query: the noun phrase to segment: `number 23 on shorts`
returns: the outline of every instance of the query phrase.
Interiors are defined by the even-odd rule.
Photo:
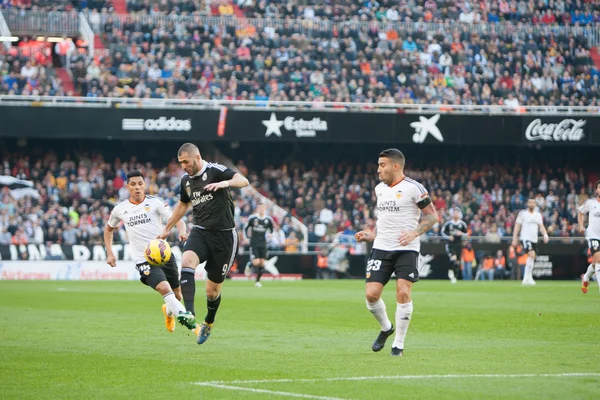
[[[367,263],[367,272],[370,271],[377,271],[380,269],[382,262],[383,261],[379,260],[369,259]]]

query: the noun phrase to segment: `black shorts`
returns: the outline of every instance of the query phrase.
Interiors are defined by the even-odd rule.
[[[373,249],[366,267],[366,282],[378,282],[386,285],[394,272],[396,275],[396,279],[403,279],[412,282],[416,282],[419,280],[418,269],[418,263],[419,253],[415,251],[388,251]]]
[[[222,231],[212,230],[206,230],[195,227],[192,230],[184,247],[184,251],[192,251],[196,253],[201,263],[206,261],[205,269],[209,280],[216,283],[222,283],[234,262],[238,247],[238,238],[236,230],[226,230]]]
[[[456,255],[457,261],[461,259],[462,248],[462,244],[460,243],[447,243],[445,247],[448,257],[451,258]]]
[[[180,286],[179,270],[174,256],[172,255],[170,259],[162,266],[151,266],[148,262],[144,262],[136,264],[136,268],[140,274],[140,281],[144,284],[154,288],[161,282],[166,281],[170,284],[171,288],[174,289]]]
[[[534,251],[536,254],[537,256],[537,242],[533,242],[525,240],[522,241],[523,248],[525,251],[526,252]]]
[[[251,249],[251,254],[250,258],[251,260],[256,259],[267,259],[268,254],[266,246],[252,246]]]
[[[600,239],[592,238],[588,239],[587,238],[588,246],[592,256],[593,255],[600,251]]]

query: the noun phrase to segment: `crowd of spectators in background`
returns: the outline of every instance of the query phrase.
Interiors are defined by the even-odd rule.
[[[172,207],[178,200],[179,182],[183,172],[175,161],[165,165],[142,164],[135,158],[124,160],[105,160],[99,155],[80,154],[59,160],[51,150],[40,159],[7,155],[1,157],[3,174],[34,182],[40,199],[28,197],[14,199],[7,187],[0,194],[0,244],[42,244],[48,242],[70,244],[102,244],[102,233],[110,211],[116,203],[128,198],[125,182],[127,171],[140,169],[146,177],[148,194],[160,196]],[[452,209],[459,207],[469,228],[469,236],[484,237],[487,242],[499,242],[511,238],[517,213],[524,208],[528,196],[534,196],[551,237],[581,236],[577,222],[577,207],[593,193],[592,185],[582,171],[566,169],[523,169],[518,165],[491,164],[437,170],[432,167],[418,171],[406,170],[407,175],[421,182],[428,190],[440,217],[440,223],[429,232],[424,240],[440,240],[439,228],[451,217]],[[357,166],[352,163],[325,163],[310,167],[298,162],[273,165],[260,171],[251,171],[242,161],[236,167],[248,177],[255,190],[284,210],[286,214],[275,218],[276,230],[270,237],[270,247],[275,250],[296,251],[303,238],[312,243],[339,240],[340,235],[351,244],[355,231],[374,226],[375,187],[377,183],[376,165]],[[262,197],[237,193],[234,197],[236,223],[240,231]],[[291,222],[293,216],[308,227],[307,239]],[[117,237],[120,242],[127,242],[123,228]]]
[[[411,103],[520,106],[529,105],[565,105],[600,106],[600,73],[593,63],[586,35],[532,29],[531,26],[569,25],[582,26],[600,23],[599,1],[443,1],[434,0],[307,2],[237,0],[200,1],[134,0],[128,2],[130,15],[111,14],[111,3],[66,2],[77,8],[90,7],[88,18],[93,29],[100,34],[108,51],[102,51],[92,60],[83,59],[78,52],[70,65],[76,93],[88,97],[119,97],[277,101],[305,101],[317,108],[321,102]],[[2,85],[2,92],[13,94],[63,94],[58,87],[30,88],[18,83],[17,87]],[[225,19],[208,22],[200,18],[156,20],[147,15],[186,14],[196,15],[233,16],[229,22]],[[508,22],[530,24],[500,31],[471,29],[472,23]],[[19,69],[29,60],[20,60],[15,68],[13,59],[6,59],[0,73],[13,84],[6,71]],[[246,20],[244,16],[263,18],[287,18],[285,23],[267,24]],[[463,22],[452,27],[428,24],[449,22]]]

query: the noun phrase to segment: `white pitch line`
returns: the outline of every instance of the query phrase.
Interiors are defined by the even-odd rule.
[[[351,381],[378,380],[439,379],[456,378],[518,378],[559,377],[600,377],[600,373],[559,373],[557,374],[458,374],[436,375],[407,375],[385,376],[370,376],[348,377],[317,378],[301,379],[282,379],[260,380],[215,381],[199,382],[193,384],[202,385],[240,384],[282,383],[311,382]]]
[[[195,384],[207,387],[211,387],[223,389],[242,391],[247,391],[255,393],[261,393],[291,397],[305,398],[309,399],[328,400],[347,400],[342,398],[332,397],[318,396],[298,393],[277,391],[267,390],[262,389],[248,388],[233,386],[211,383],[196,382]]]

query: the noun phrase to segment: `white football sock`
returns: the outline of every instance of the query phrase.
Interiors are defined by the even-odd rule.
[[[450,269],[449,271],[448,269],[448,276],[450,280],[456,279],[455,278],[455,274],[454,270]]]
[[[586,272],[583,277],[583,281],[585,282],[589,282],[595,272],[594,265],[595,264],[590,264],[588,267]]]
[[[534,280],[532,275],[534,263],[534,259],[530,257],[529,256],[526,262],[524,274],[523,279],[523,283],[529,283]]]
[[[376,319],[380,324],[382,331],[387,331],[392,328],[392,324],[387,315],[386,308],[384,301],[380,298],[377,302],[371,303],[367,300],[366,303],[368,310],[373,314]]]
[[[397,303],[396,318],[396,326],[395,339],[392,347],[402,349],[404,349],[404,341],[409,325],[413,310],[413,304],[411,300],[410,302],[403,304]]]
[[[600,264],[595,264],[596,280],[598,284],[600,291]]]
[[[176,316],[177,315],[181,312],[185,314],[186,310],[182,303],[178,300],[177,299],[172,291],[163,296],[163,297],[167,307],[168,314]]]

